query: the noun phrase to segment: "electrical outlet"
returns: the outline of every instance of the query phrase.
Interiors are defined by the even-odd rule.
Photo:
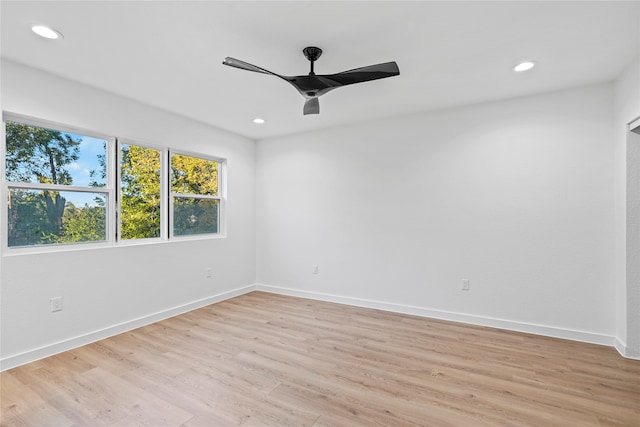
[[[62,303],[62,297],[53,297],[55,298],[51,298],[50,303],[51,312],[55,312],[62,311],[63,306]]]
[[[468,279],[462,279],[461,286],[461,290],[468,291],[470,290],[470,280]]]
[[[318,265],[313,265],[312,270],[312,274],[317,275],[318,273]]]
[[[206,271],[206,278],[212,278],[212,270],[211,268],[207,268]]]

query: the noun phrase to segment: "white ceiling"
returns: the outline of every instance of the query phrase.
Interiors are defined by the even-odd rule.
[[[549,91],[612,80],[640,53],[640,2],[589,2],[568,1],[497,2],[303,1],[294,2],[148,1],[5,1],[0,2],[2,57],[39,68],[255,139],[431,110]],[[320,115],[302,116],[303,99],[292,86],[275,77],[222,66],[223,57],[231,56],[284,75],[307,74],[309,66],[301,50],[312,44],[325,50],[314,70],[319,74],[328,74],[372,64],[396,60],[402,73],[396,77],[339,88],[320,98]],[[43,40],[29,31],[32,24],[46,24],[65,34],[60,41]],[[515,74],[511,67],[523,59],[534,59],[539,65],[529,73]],[[256,116],[268,121],[261,126],[251,123]]]

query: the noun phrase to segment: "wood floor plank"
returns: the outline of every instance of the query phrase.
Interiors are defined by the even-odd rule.
[[[0,394],[0,400],[2,404],[0,408],[0,414],[2,419],[11,421],[5,424],[12,427],[29,426],[56,427],[71,427],[74,423],[62,413],[52,406],[36,392],[31,389],[9,373],[3,373],[0,386],[3,390],[10,389],[13,391],[10,402],[2,398],[4,393]],[[6,421],[0,421],[0,425],[4,426]]]
[[[362,308],[259,292],[247,294],[17,368],[0,373],[0,426],[113,427],[144,427],[167,426],[194,427],[347,427],[532,426],[640,427],[640,362],[622,358],[613,348]]]

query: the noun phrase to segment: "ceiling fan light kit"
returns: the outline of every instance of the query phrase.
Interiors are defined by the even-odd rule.
[[[229,66],[245,70],[276,76],[290,83],[305,99],[303,110],[303,115],[314,114],[319,114],[319,97],[332,90],[342,86],[390,77],[399,75],[399,68],[395,62],[390,62],[372,65],[327,75],[316,75],[314,71],[314,63],[322,55],[322,49],[312,46],[303,49],[303,53],[310,62],[310,71],[308,75],[294,76],[284,76],[231,57],[224,58],[223,64]]]

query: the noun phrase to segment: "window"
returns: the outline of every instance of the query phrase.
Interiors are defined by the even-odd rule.
[[[181,154],[171,153],[171,166],[172,236],[179,236],[218,233],[219,227],[220,197],[219,192],[219,163],[215,160],[196,157]]]
[[[1,203],[7,219],[2,223],[5,248],[55,247],[61,244],[131,242],[144,239],[162,241],[175,238],[220,235],[224,211],[223,184],[224,160],[190,153],[171,152],[168,148],[151,147],[62,126],[5,114],[5,153],[3,191],[7,198]]]
[[[107,151],[110,141],[106,138],[28,124],[15,121],[6,121],[5,126],[6,147],[5,178],[7,185],[7,246],[12,247],[84,242],[103,242],[108,240],[108,223],[109,205],[113,193],[107,182]]]
[[[162,205],[161,179],[162,151],[131,144],[120,144],[119,156],[120,162],[119,198],[120,216],[120,239],[125,240],[151,238],[161,238],[162,222]]]

